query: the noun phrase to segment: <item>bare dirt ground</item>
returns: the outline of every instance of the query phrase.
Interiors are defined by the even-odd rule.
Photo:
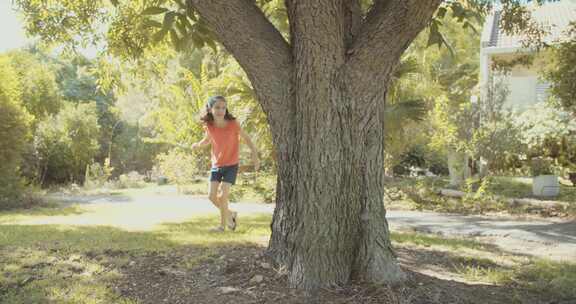
[[[164,255],[150,255],[134,258],[134,263],[122,270],[126,273],[125,279],[116,283],[115,289],[121,294],[130,298],[137,299],[138,303],[204,303],[208,304],[223,303],[278,303],[348,303],[352,304],[377,303],[444,303],[561,303],[542,295],[509,286],[504,287],[491,285],[460,282],[420,273],[418,269],[434,264],[449,263],[448,256],[443,260],[441,256],[425,259],[421,257],[428,254],[405,248],[399,248],[398,252],[404,268],[409,276],[409,281],[401,286],[377,286],[355,283],[343,288],[324,289],[313,295],[287,288],[287,274],[280,269],[275,269],[263,254],[264,248],[256,246],[222,248],[212,256],[208,257],[192,269],[184,270],[180,267],[178,261],[185,257],[196,254],[195,249],[189,249]]]

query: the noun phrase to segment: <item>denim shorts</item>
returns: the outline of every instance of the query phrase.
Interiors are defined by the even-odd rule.
[[[234,185],[235,183],[238,171],[238,164],[235,165],[219,167],[215,167],[211,168],[210,175],[210,180],[211,182],[215,181],[220,182],[226,182],[231,184]]]

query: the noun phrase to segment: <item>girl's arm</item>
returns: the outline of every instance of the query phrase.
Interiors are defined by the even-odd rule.
[[[206,145],[210,143],[210,139],[207,131],[205,131],[205,133],[204,138],[200,141],[196,143],[192,144],[191,148],[196,148],[201,146]]]
[[[251,140],[247,134],[240,128],[240,136],[249,147],[251,149],[252,155],[252,159],[254,166],[254,168],[257,172],[259,169],[259,165],[260,167],[258,156],[258,152],[256,147]]]

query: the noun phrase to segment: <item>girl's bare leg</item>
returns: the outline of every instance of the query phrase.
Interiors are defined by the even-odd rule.
[[[219,200],[219,204],[221,212],[221,225],[224,227],[228,227],[228,221],[232,220],[233,213],[229,210],[229,206],[228,201],[231,188],[231,184],[226,182],[222,182],[220,187],[221,193],[220,197],[218,198]]]
[[[222,217],[222,210],[220,204],[220,200],[218,195],[219,185],[220,187],[220,182],[214,181],[210,181],[209,186],[209,200],[219,209],[221,214],[221,219]],[[213,228],[212,231],[224,231],[226,227],[226,223],[221,223],[220,227]]]
[[[220,184],[220,182],[214,181],[210,181],[209,184],[209,195],[208,197],[211,202],[219,209],[220,209],[218,197],[218,192]]]

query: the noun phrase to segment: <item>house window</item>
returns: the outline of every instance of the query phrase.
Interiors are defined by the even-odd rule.
[[[536,98],[537,102],[541,102],[546,101],[549,95],[549,93],[550,83],[544,83],[538,82],[536,86]]]

